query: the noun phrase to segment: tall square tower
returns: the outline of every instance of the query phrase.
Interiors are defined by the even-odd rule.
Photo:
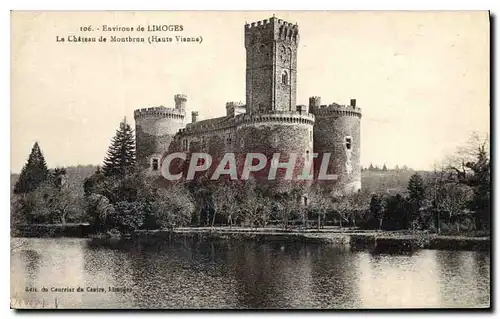
[[[246,102],[247,112],[253,114],[271,111],[295,111],[296,102],[297,48],[299,41],[298,25],[289,23],[275,17],[245,25],[246,71]]]

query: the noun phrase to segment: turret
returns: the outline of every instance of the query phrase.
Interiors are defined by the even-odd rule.
[[[245,105],[241,102],[226,102],[226,116],[231,117],[237,116],[237,115],[246,113]]]
[[[174,97],[175,105],[175,109],[184,110],[185,110],[187,100],[187,96],[184,94],[176,94]]]
[[[314,113],[315,109],[320,108],[321,106],[321,97],[317,96],[313,96],[309,98],[309,111],[310,113]]]
[[[196,123],[197,121],[198,115],[199,115],[198,111],[193,111],[191,112],[192,118],[192,123]]]

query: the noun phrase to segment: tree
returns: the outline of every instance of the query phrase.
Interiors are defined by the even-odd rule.
[[[275,195],[276,205],[277,203],[277,209],[279,213],[282,224],[283,230],[288,228],[289,221],[292,214],[300,214],[302,218],[303,225],[305,225],[305,217],[303,213],[302,199],[303,197],[303,188],[295,184],[289,191],[283,193],[279,193]]]
[[[470,187],[466,186],[468,185],[453,183],[447,183],[439,189],[439,193],[436,199],[435,205],[438,210],[443,212],[447,214],[447,218],[451,223],[455,222],[457,227],[457,231],[459,231],[459,222],[458,218],[461,214],[465,212],[470,202],[473,197],[473,193]]]
[[[92,193],[86,197],[86,214],[88,218],[90,223],[95,231],[105,231],[109,225],[110,216],[113,216],[115,213],[115,208],[104,195],[96,194]]]
[[[385,171],[387,171],[387,167],[385,163],[384,162],[382,170]]]
[[[326,214],[333,208],[332,197],[328,194],[320,187],[317,184],[311,191],[309,194],[309,203],[308,208],[312,213],[317,215],[317,228],[320,229],[321,227],[321,219],[325,219]]]
[[[455,177],[459,182],[472,188],[473,192],[473,197],[468,206],[475,212],[476,229],[489,228],[491,211],[491,164],[489,156],[489,135],[482,140],[478,134],[473,134],[467,144],[459,149],[457,153],[453,158],[449,159],[450,163],[448,167]]]
[[[408,207],[406,199],[398,193],[393,196],[384,196],[382,208],[383,207],[385,211],[384,215],[385,221],[383,224],[383,228],[386,230],[390,230],[407,229],[409,225],[410,221],[408,213]]]
[[[271,210],[271,204],[268,197],[264,196],[261,192],[257,187],[254,179],[249,179],[242,182],[240,197],[240,211],[241,217],[247,221],[252,227],[256,226],[257,224],[264,225],[266,224],[269,218]]]
[[[187,225],[190,221],[195,210],[195,205],[194,200],[189,191],[183,184],[179,183],[166,188],[159,188],[156,192],[156,198],[152,205],[152,210],[158,224],[163,228],[172,228]]]
[[[55,168],[51,175],[52,180],[53,178],[54,186],[57,187],[59,189],[61,189],[64,185],[66,181],[66,175],[67,173],[65,168]]]
[[[138,229],[141,229],[144,224],[144,220],[145,202],[133,202],[121,201],[115,204],[115,208],[116,214],[113,216],[115,225],[121,233],[125,233],[132,232]]]
[[[369,208],[369,210],[373,217],[375,217],[379,222],[379,230],[381,230],[383,225],[385,210],[383,203],[383,201],[381,197],[375,194],[371,197]]]
[[[345,220],[347,223],[349,220],[349,216],[351,208],[349,197],[350,196],[346,195],[342,194],[343,195],[337,196],[335,197],[332,202],[332,207],[334,211],[338,214],[341,228],[343,227],[342,221]]]
[[[356,226],[356,219],[358,218],[362,220],[364,218],[366,213],[369,208],[369,201],[370,195],[367,191],[363,190],[359,190],[359,191],[355,193],[350,195],[351,214],[353,225],[354,226]]]
[[[28,158],[27,162],[22,169],[21,173],[17,182],[15,185],[14,190],[14,194],[25,194],[30,192],[34,190],[42,183],[47,179],[49,175],[49,171],[46,164],[43,154],[39,146],[38,142],[35,142],[33,146],[30,154]]]
[[[370,171],[374,171],[375,169],[372,163],[370,163],[368,170]]]
[[[124,118],[114,136],[106,156],[104,160],[103,171],[106,176],[123,176],[134,171],[136,163],[135,148],[135,140],[133,131]]]
[[[425,196],[425,187],[424,182],[420,174],[416,173],[414,173],[410,178],[409,180],[407,190],[408,188],[408,193],[410,201],[413,201],[417,203],[421,203],[424,200]]]
[[[230,227],[232,227],[234,218],[237,213],[238,209],[238,203],[237,199],[239,192],[236,183],[226,184],[217,184],[212,194],[212,199],[214,210],[212,221],[212,228],[214,225],[216,213],[222,214],[228,220]]]

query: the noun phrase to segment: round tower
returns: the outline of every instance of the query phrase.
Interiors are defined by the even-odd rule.
[[[326,172],[328,175],[333,174],[337,175],[337,180],[318,180],[318,183],[322,184],[330,188],[332,192],[340,192],[349,193],[357,191],[361,188],[360,144],[360,131],[361,109],[356,106],[356,100],[352,99],[349,106],[335,104],[318,106],[316,102],[320,101],[318,97],[314,97],[310,98],[310,105],[312,100],[314,108],[310,111],[315,114],[314,137],[314,152],[319,154],[315,162],[314,166],[316,177],[318,177],[323,159],[326,159],[326,154],[330,152],[330,158]]]
[[[236,147],[238,154],[239,173],[241,174],[247,154],[254,153],[264,154],[267,159],[267,165],[261,170],[251,174],[255,179],[260,187],[273,194],[286,192],[295,187],[302,188],[309,186],[312,181],[312,174],[310,179],[301,179],[305,167],[312,167],[314,115],[302,112],[275,112],[267,114],[245,114],[236,118]],[[280,164],[291,160],[291,156],[295,156],[295,162],[291,170],[291,176],[286,177],[287,169],[279,168]],[[275,174],[269,173],[275,169]],[[251,165],[256,165],[255,160]],[[274,175],[274,179],[269,176]]]
[[[321,104],[321,97],[315,96],[309,98],[309,111],[310,113],[314,113],[314,109],[315,110],[319,108],[320,108]]]
[[[174,96],[175,108],[169,108],[162,106],[138,109],[134,111],[136,138],[136,155],[139,166],[146,169],[160,173],[160,162],[162,154],[167,151],[174,136],[179,130],[185,126],[185,107],[187,99],[185,95],[179,94]]]
[[[175,109],[180,110],[184,110],[185,112],[185,109],[187,101],[187,96],[184,94],[177,94],[174,96],[175,108]]]

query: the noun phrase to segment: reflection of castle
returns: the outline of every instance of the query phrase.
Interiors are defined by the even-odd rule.
[[[153,171],[158,170],[163,153],[169,150],[175,144],[178,149],[186,152],[203,151],[211,153],[226,152],[245,153],[249,152],[286,153],[296,153],[302,157],[297,160],[308,161],[313,152],[320,154],[332,153],[328,170],[329,174],[337,174],[340,178],[337,183],[346,190],[359,189],[361,185],[360,172],[360,124],[361,112],[353,98],[348,106],[334,104],[322,106],[320,97],[309,97],[309,105],[296,105],[297,61],[297,51],[299,40],[299,30],[297,26],[272,16],[272,18],[245,25],[246,71],[246,104],[231,102],[226,102],[226,116],[197,122],[197,112],[192,112],[192,122],[185,124],[185,109],[187,97],[183,95],[175,95],[175,108],[156,107],[136,110],[134,114],[136,123],[137,145],[137,156],[141,165]]]

